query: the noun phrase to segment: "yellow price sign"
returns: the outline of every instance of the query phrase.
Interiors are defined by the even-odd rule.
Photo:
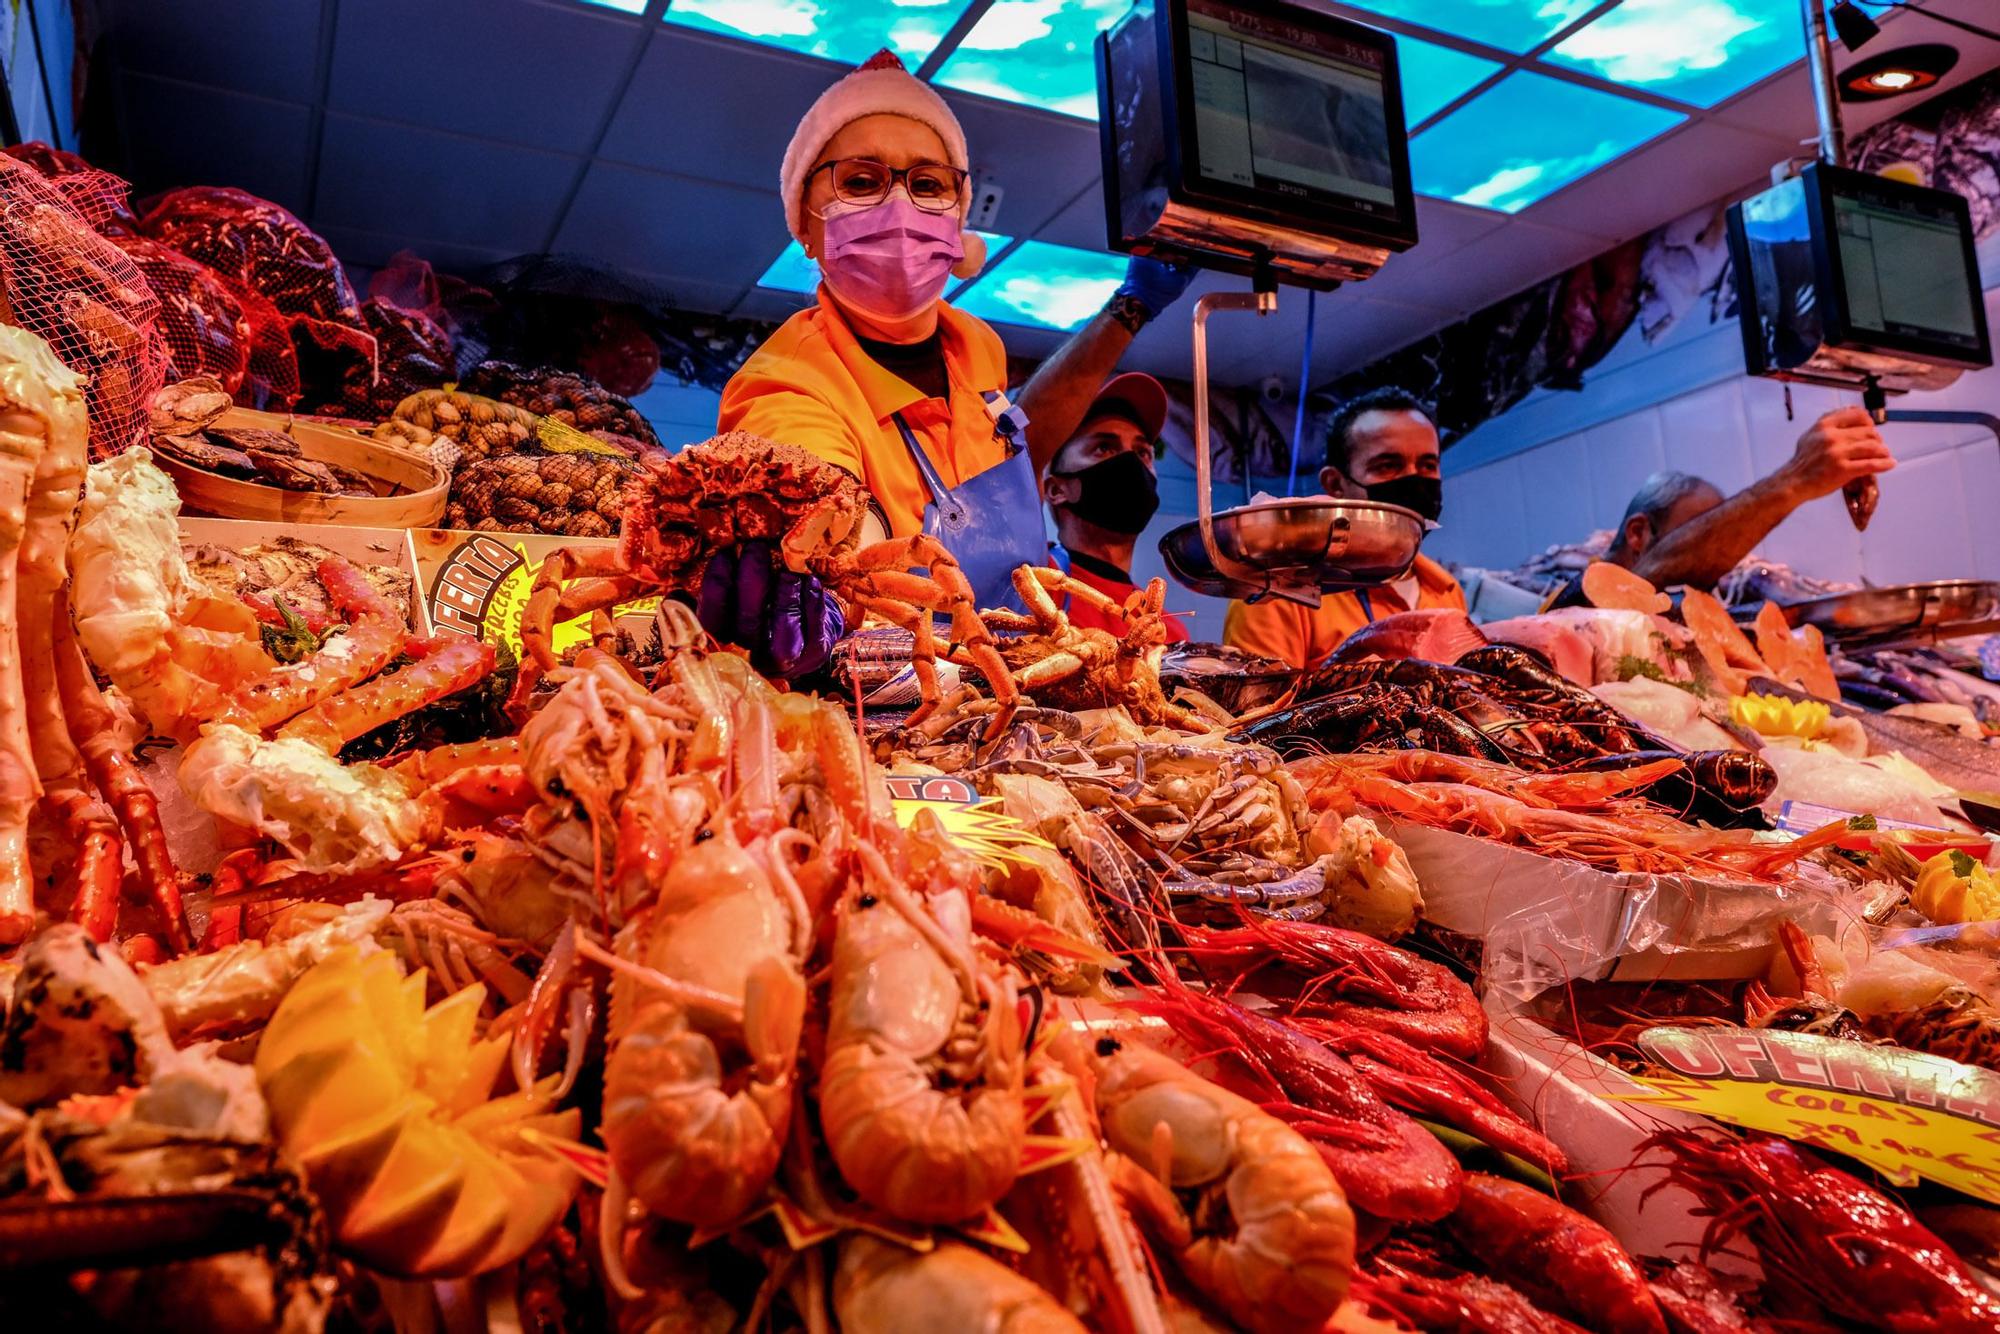
[[[521,628],[525,606],[543,562],[531,556],[528,545],[517,538],[510,543],[494,535],[472,534],[450,551],[432,577],[427,594],[427,606],[433,625],[441,631],[462,634],[521,651]],[[589,640],[589,617],[580,616],[554,626],[553,645],[558,654]],[[613,617],[651,615],[661,599],[653,597],[621,604],[613,609]]]
[[[1674,1107],[1858,1159],[1902,1187],[1926,1179],[2000,1205],[2000,1074],[1928,1054],[1805,1033],[1721,1027],[1654,1027],[1639,1035],[1639,1049],[1670,1073],[1637,1077],[1648,1092],[1612,1095],[1618,1100]]]
[[[926,812],[936,818],[952,841],[983,863],[996,866],[1019,858],[1016,848],[1031,847],[1053,850],[1053,846],[999,809],[998,799],[984,798],[963,779],[942,775],[889,774],[884,777],[891,794],[893,816],[902,827],[910,827]]]

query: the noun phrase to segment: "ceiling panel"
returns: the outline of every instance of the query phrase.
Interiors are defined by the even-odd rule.
[[[1440,262],[1411,266],[1391,284],[1371,282],[1359,290],[1367,295],[1390,297],[1405,304],[1470,313],[1604,251],[1604,239],[1517,218],[1461,248]],[[1394,345],[1383,345],[1382,352],[1394,350]]]
[[[996,0],[937,71],[936,81],[945,87],[1095,121],[1097,112],[1097,93],[1092,42],[1097,32],[1109,26],[1130,8],[1130,0]]]
[[[118,80],[120,112],[136,195],[180,185],[225,184],[239,187],[296,211],[305,209],[305,163],[308,157],[310,114],[305,107],[126,72]]]
[[[759,51],[669,27],[654,34],[606,133],[599,156],[616,162],[726,182],[775,194],[782,157],[797,124],[832,76],[830,68],[817,62]],[[745,86],[755,86],[756,97],[742,96]]]
[[[328,107],[562,152],[589,152],[638,37],[633,23],[578,4],[515,0],[342,0],[328,94]]]
[[[577,171],[579,159],[327,112],[314,222],[383,232],[398,230],[444,242],[521,253],[541,250]]]
[[[653,277],[703,285],[701,290],[725,293],[727,298],[712,309],[729,309],[787,243],[787,235],[773,192],[757,193],[731,186],[666,176],[598,162],[591,166],[553,247],[557,251],[579,253]]]
[[[1416,126],[1503,67],[1497,62],[1405,35],[1398,35],[1397,44],[1406,127]]]
[[[404,232],[374,232],[352,228],[322,225],[319,230],[348,269],[380,270],[399,250],[413,250],[439,270],[450,273],[469,273],[514,256],[514,251],[489,249],[413,237]]]
[[[674,0],[665,16],[666,24],[735,37],[853,67],[886,46],[895,52],[912,71],[919,67],[954,24],[968,0],[842,0],[824,5],[808,0]]]
[[[1512,74],[1413,139],[1411,146],[1412,180],[1419,191],[1513,214],[1685,120],[1677,113],[1525,70]]]
[[[1711,106],[1804,57],[1803,25],[1798,0],[1627,0],[1557,44],[1544,59],[1701,107]]]
[[[1510,52],[1525,52],[1597,6],[1602,0],[1347,0],[1352,8],[1425,26]]]
[[[1722,124],[1710,123],[1675,131],[1633,153],[1631,163],[1619,172],[1590,175],[1569,187],[1560,198],[1562,218],[1611,242],[1621,241],[1644,232],[1716,196],[1765,176],[1772,164],[1790,155],[1791,145],[1784,140]]]
[[[1122,281],[1127,261],[1124,256],[1028,240],[988,265],[973,281],[950,296],[954,307],[992,322],[1073,332],[1101,309]]]
[[[952,94],[947,96],[965,131],[974,172],[1000,183],[1006,193],[995,226],[1016,235],[1031,235],[1087,188],[1095,193],[1101,169],[1096,123],[1053,118],[1022,109]]]
[[[100,0],[99,13],[115,61],[121,68],[251,93],[280,100],[309,101],[314,86],[321,6],[308,0],[201,0],[198,21],[191,7],[153,0]]]

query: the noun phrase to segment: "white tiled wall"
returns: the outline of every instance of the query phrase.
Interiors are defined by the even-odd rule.
[[[1732,492],[1781,465],[1813,418],[1834,406],[1859,403],[1859,396],[1794,385],[1792,421],[1786,419],[1782,384],[1737,375],[1694,388],[1473,467],[1454,468],[1454,450],[1445,453],[1445,524],[1425,545],[1434,557],[1493,567],[1511,567],[1533,552],[1615,525],[1637,484],[1664,466],[1697,474]],[[1977,426],[1892,423],[1883,432],[1900,465],[1881,479],[1882,501],[1867,533],[1855,532],[1838,495],[1809,503],[1777,528],[1759,550],[1818,577],[1890,583],[1949,577],[2000,578],[2000,544],[1992,522],[2000,512],[2000,442]],[[2000,369],[1965,374],[1949,390],[1894,399],[1891,408],[2000,412]],[[1737,338],[1732,324],[1680,343],[1642,368],[1668,384],[1678,379],[1671,361],[1702,359],[1713,364],[1723,343]],[[1588,382],[1565,406],[1577,419],[1589,420],[1594,384]],[[1988,292],[1989,321],[2000,317],[2000,288]],[[1542,397],[1521,408],[1547,416],[1550,402]]]

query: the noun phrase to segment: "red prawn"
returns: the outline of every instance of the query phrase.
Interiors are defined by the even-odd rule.
[[[1486,1050],[1488,1020],[1474,992],[1446,968],[1364,934],[1319,923],[1260,920],[1241,927],[1211,930],[1186,925],[1187,951],[1210,979],[1230,992],[1256,973],[1258,993],[1281,999],[1291,1014],[1362,1023],[1423,1049],[1476,1062]],[[1309,973],[1305,986],[1297,986],[1290,975]]]
[[[1401,1244],[1377,1250],[1352,1277],[1349,1299],[1368,1311],[1393,1317],[1405,1325],[1434,1334],[1587,1334],[1578,1325],[1540,1309],[1521,1293],[1490,1278],[1445,1269]]]
[[[1163,1018],[1185,1037],[1237,1058],[1209,1063],[1217,1081],[1285,1121],[1314,1144],[1353,1204],[1377,1217],[1401,1221],[1435,1220],[1455,1208],[1462,1170],[1438,1139],[1382,1100],[1344,1059],[1288,1026],[1169,980],[1150,997],[1130,1003],[1133,1010]]]
[[[1668,1179],[1702,1199],[1696,1215],[1711,1218],[1700,1247],[1703,1257],[1742,1237],[1758,1248],[1769,1285],[1810,1306],[1867,1327],[1893,1329],[1902,1334],[1985,1334],[2000,1327],[2000,1302],[1987,1292],[1951,1248],[1895,1200],[1846,1173],[1821,1163],[1788,1141],[1770,1136],[1723,1136],[1671,1130],[1651,1137],[1641,1150],[1659,1149],[1669,1154]]]
[[[1459,1205],[1447,1225],[1465,1249],[1535,1299],[1607,1334],[1667,1334],[1667,1324],[1641,1267],[1606,1228],[1544,1193],[1518,1182],[1482,1173],[1466,1173]]]
[[[1407,1112],[1436,1119],[1533,1164],[1555,1177],[1568,1171],[1568,1161],[1562,1150],[1477,1082],[1449,1064],[1392,1035],[1361,1024],[1299,1016],[1290,1021],[1300,1031],[1315,1038],[1346,1060],[1386,1102]]]

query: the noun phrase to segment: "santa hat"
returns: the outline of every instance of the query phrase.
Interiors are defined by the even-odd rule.
[[[781,187],[790,234],[803,245],[805,241],[805,192],[808,174],[820,163],[821,155],[831,139],[850,123],[869,115],[890,114],[906,117],[932,129],[944,144],[950,164],[964,171],[970,167],[963,129],[945,101],[929,84],[912,76],[894,53],[885,48],[825,90],[803,116],[783,157]],[[986,256],[984,240],[968,230],[963,237],[964,256],[952,270],[960,279],[976,275]],[[969,211],[970,192],[959,208],[962,222]]]

